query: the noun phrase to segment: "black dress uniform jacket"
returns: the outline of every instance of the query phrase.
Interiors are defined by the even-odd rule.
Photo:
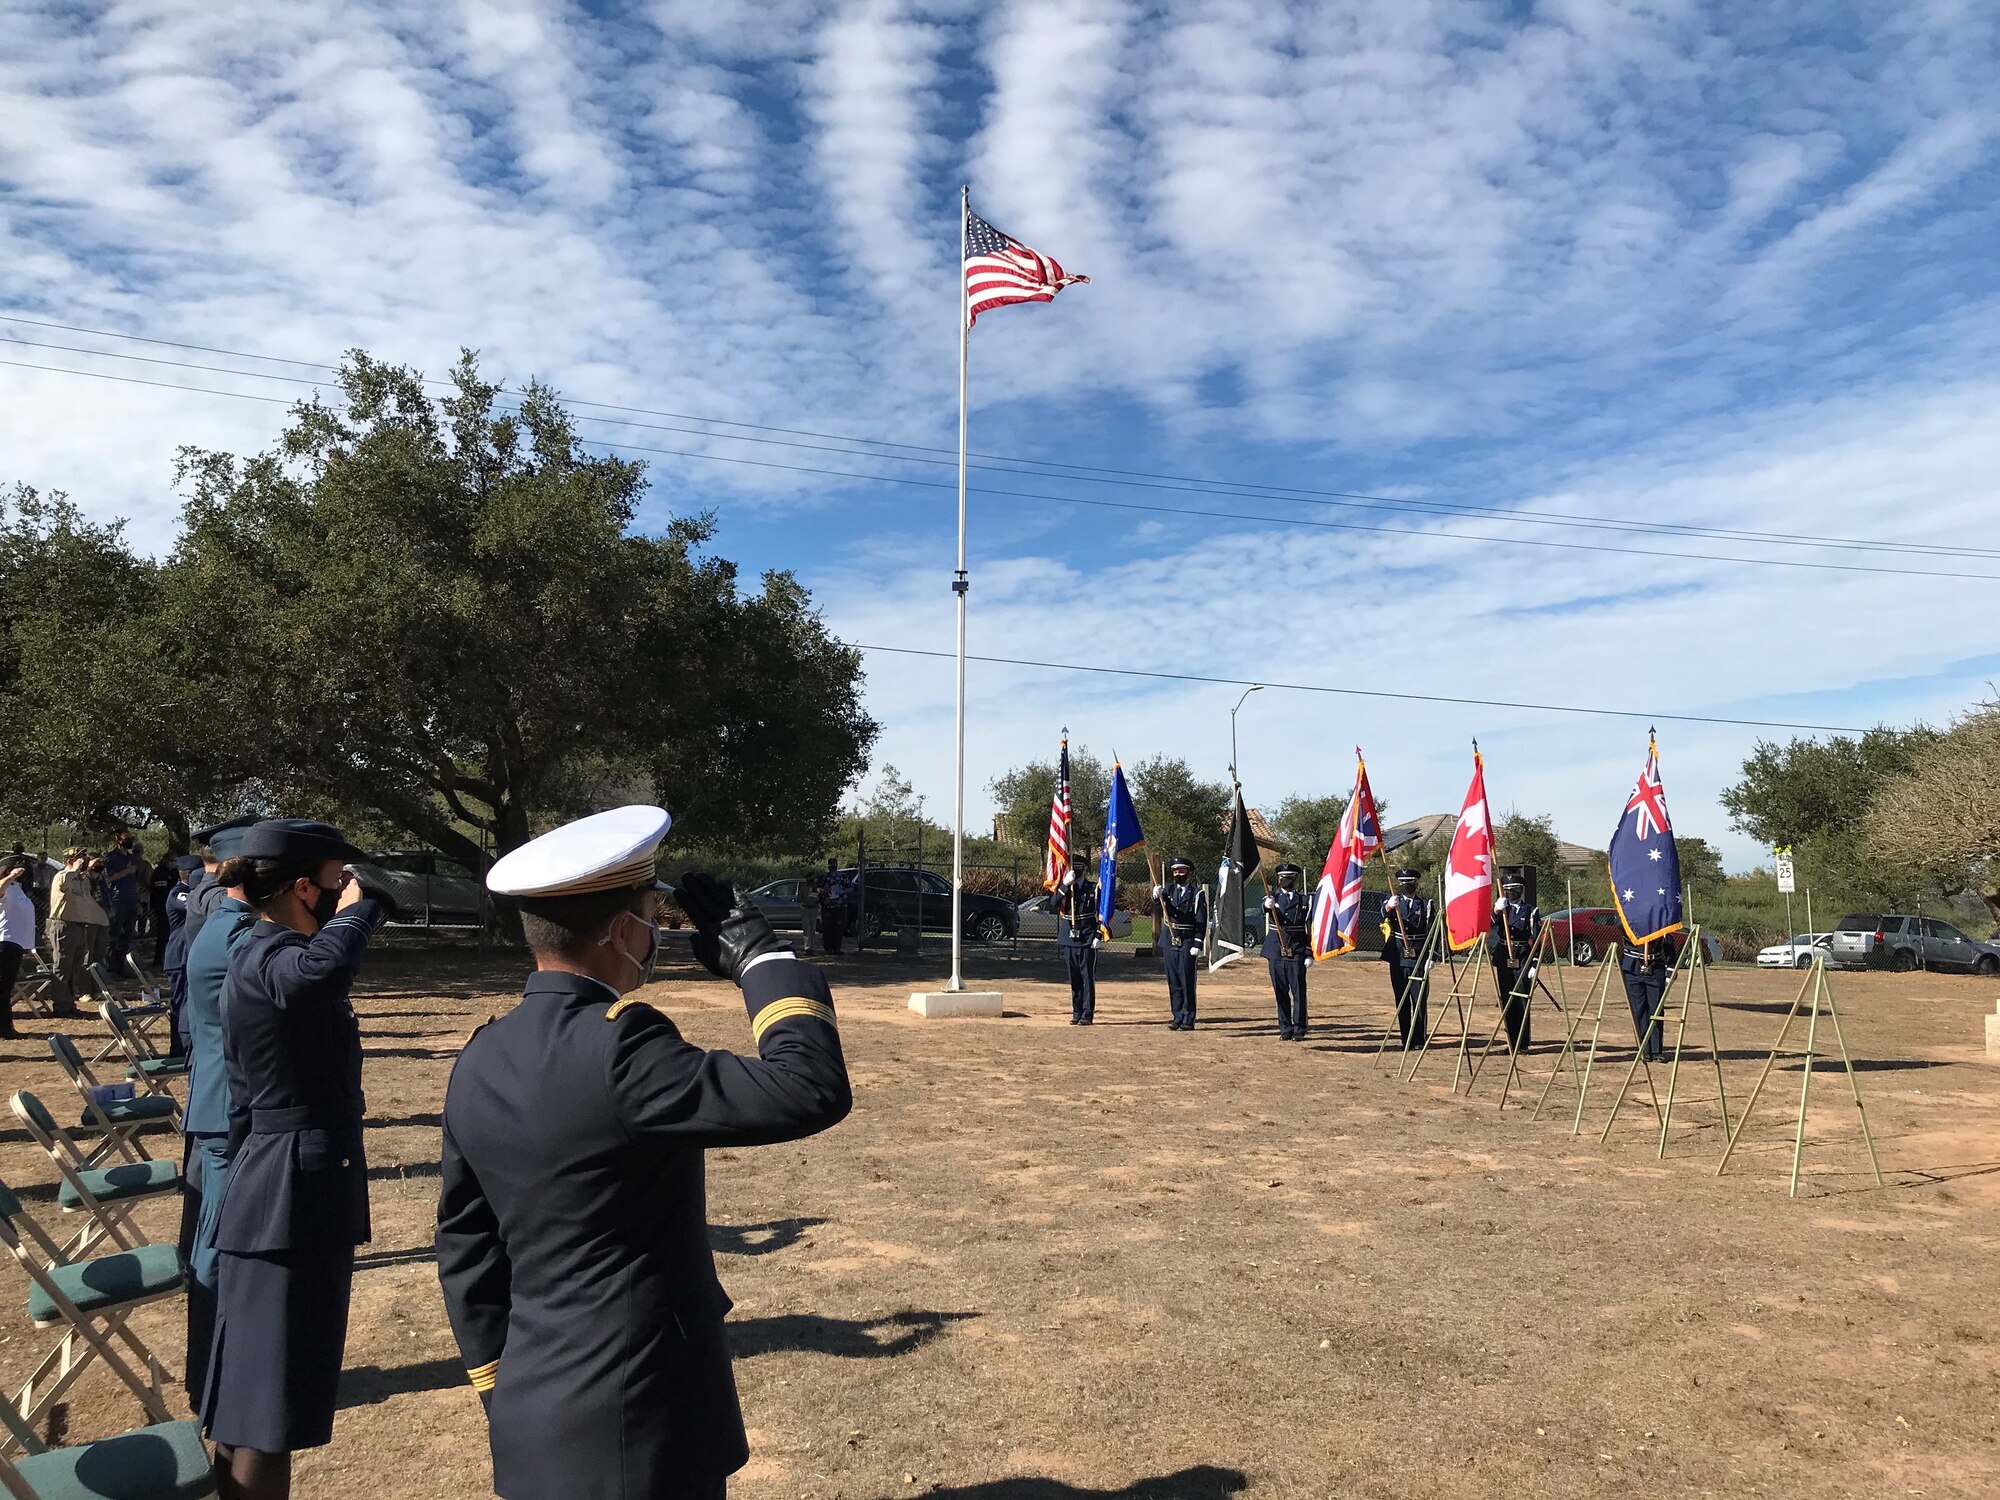
[[[366,1243],[371,1235],[363,1141],[362,1053],[359,1026],[349,1002],[349,989],[382,911],[376,902],[364,898],[332,919],[312,938],[277,922],[258,921],[232,954],[220,999],[229,1087],[229,1183],[217,1227],[217,1249],[246,1254],[345,1247]]]
[[[334,916],[311,938],[280,923],[258,920],[242,935],[230,958],[219,1001],[229,1093],[226,1182],[214,1220],[213,1245],[218,1257],[215,1326],[201,1409],[204,1425],[218,1444],[285,1453],[330,1442],[348,1317],[354,1247],[370,1239],[361,1083],[362,1045],[348,993],[382,909],[365,898]]]
[[[1277,888],[1268,894],[1276,910],[1266,914],[1269,918],[1260,954],[1267,959],[1305,960],[1311,957],[1309,926],[1311,897],[1305,892]],[[1284,948],[1289,952],[1281,950],[1279,930],[1282,926]]]
[[[508,1500],[645,1500],[715,1487],[748,1459],[723,1322],[730,1305],[713,1268],[705,1203],[704,1148],[783,1142],[824,1129],[845,1116],[852,1102],[828,988],[817,967],[788,956],[755,961],[741,981],[759,1057],[693,1047],[658,1010],[582,975],[539,971],[528,980],[520,1006],[471,1037],[451,1075],[445,1107],[437,1257],[449,1318],[475,1387],[488,1404],[495,1491]]]
[[[1089,947],[1099,936],[1097,916],[1098,894],[1096,884],[1080,877],[1071,887],[1050,892],[1040,904],[1041,909],[1057,916],[1057,940],[1060,947]],[[1070,914],[1073,910],[1076,916],[1073,923]]]

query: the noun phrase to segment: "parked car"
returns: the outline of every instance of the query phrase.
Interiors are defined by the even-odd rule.
[[[1832,937],[1830,951],[1841,967],[1861,967],[1906,972],[1920,968],[1942,972],[1976,973],[1985,976],[2000,975],[2000,945],[1971,938],[1947,922],[1905,914],[1854,913],[1842,918]]]
[[[864,879],[854,866],[836,871],[836,880],[850,887],[862,886],[863,913],[854,930],[866,941],[886,930],[950,932],[953,889],[948,881],[934,872],[914,867],[869,866]],[[1018,922],[1015,904],[1001,897],[968,891],[962,897],[965,935],[975,941],[993,943],[1006,941],[1016,934]],[[762,889],[772,891],[770,910],[783,911],[786,898],[796,905],[800,883],[780,881]],[[790,915],[792,926],[802,925],[802,911]]]
[[[1829,947],[1832,933],[1802,933],[1787,942],[1765,947],[1757,953],[1755,961],[1758,967],[1803,969],[1811,966],[1816,951],[1823,960],[1830,962]]]
[[[467,866],[433,850],[388,850],[372,852],[366,859],[351,864],[365,894],[383,904],[386,921],[412,925],[443,926],[481,926],[490,907],[483,883]]]
[[[782,879],[771,882],[748,893],[751,899],[763,913],[775,930],[804,930],[804,910],[802,899],[807,881],[800,879]]]
[[[1016,908],[1017,932],[1023,938],[1054,939],[1058,934],[1058,920],[1055,914],[1040,909],[1043,897],[1035,896],[1018,904]],[[1122,909],[1114,912],[1110,926],[1112,939],[1130,938],[1133,926],[1131,914]]]
[[[1548,915],[1545,922],[1557,953],[1577,965],[1590,966],[1607,954],[1614,954],[1624,933],[1615,908],[1562,908]]]

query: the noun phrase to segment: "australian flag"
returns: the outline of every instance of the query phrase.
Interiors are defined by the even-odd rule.
[[[1677,851],[1660,776],[1656,740],[1649,740],[1649,758],[1608,845],[1608,863],[1614,901],[1628,939],[1640,945],[1683,929],[1683,902]]]
[[[1116,865],[1121,855],[1144,844],[1144,837],[1121,765],[1114,760],[1105,831],[1100,857],[1098,921],[1101,939],[1111,941],[1111,920],[1116,908]]]

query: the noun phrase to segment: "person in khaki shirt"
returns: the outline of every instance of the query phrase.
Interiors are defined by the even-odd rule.
[[[67,852],[65,867],[51,881],[49,933],[57,976],[56,1016],[77,1017],[76,998],[87,989],[86,965],[103,959],[108,944],[109,915],[94,893],[87,866],[88,852],[73,848]]]

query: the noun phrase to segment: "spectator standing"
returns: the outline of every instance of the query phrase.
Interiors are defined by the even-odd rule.
[[[25,854],[10,857],[0,869],[0,1039],[17,1037],[13,1021],[12,998],[24,952],[34,946],[35,916],[33,905],[23,887],[29,876],[29,863]]]
[[[55,1013],[58,1017],[77,1017],[77,997],[86,987],[86,968],[105,955],[109,917],[97,896],[86,851],[73,848],[67,851],[65,866],[51,882],[49,936],[57,977]]]
[[[141,861],[133,834],[127,828],[115,835],[113,847],[103,855],[102,868],[105,891],[104,902],[108,920],[106,959],[114,974],[124,968],[139,904]]]

